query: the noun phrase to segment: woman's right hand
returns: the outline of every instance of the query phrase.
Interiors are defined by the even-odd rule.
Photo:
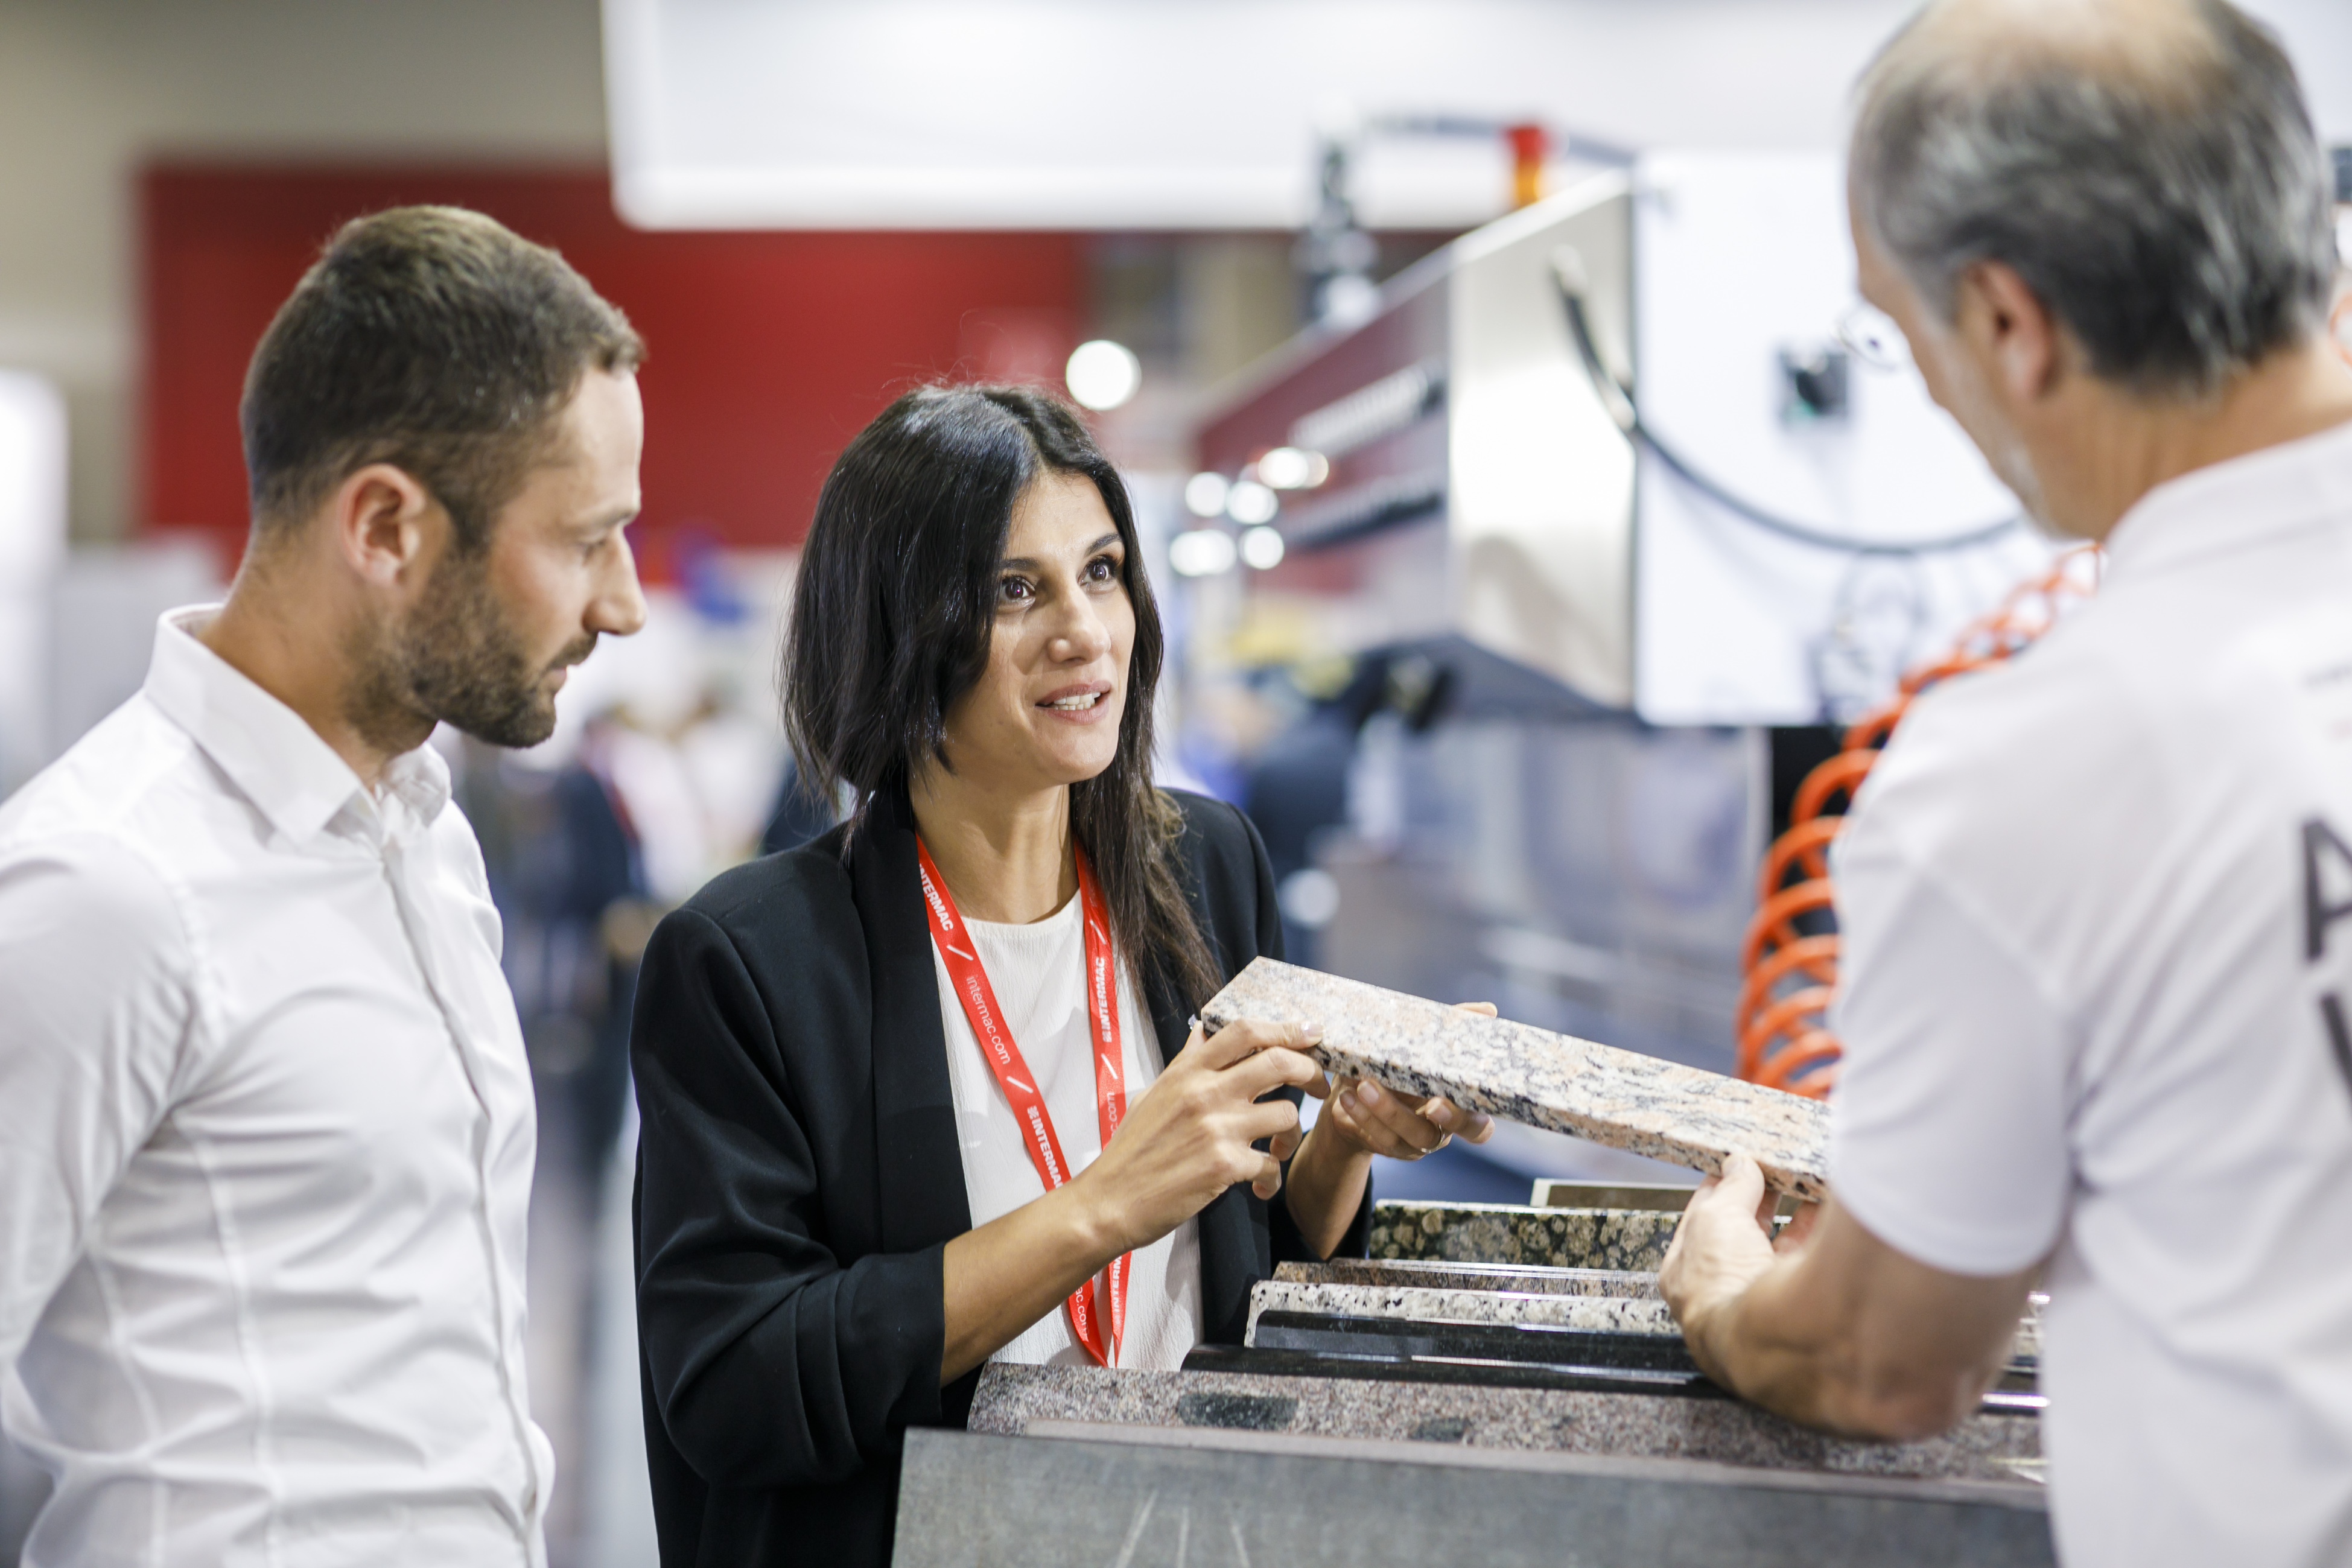
[[[1288,1099],[1261,1099],[1285,1085],[1320,1092],[1324,1075],[1301,1050],[1321,1039],[1318,1024],[1291,1025],[1244,1020],[1204,1037],[1197,1023],[1184,1049],[1131,1108],[1106,1150],[1072,1185],[1084,1189],[1117,1252],[1147,1246],[1190,1218],[1235,1183],[1248,1181],[1260,1199],[1270,1199],[1280,1190],[1283,1161],[1297,1148],[1300,1134],[1297,1109]],[[1270,1145],[1263,1153],[1253,1145],[1263,1139]]]
[[[1010,1342],[1116,1257],[1148,1245],[1173,1230],[1237,1182],[1248,1181],[1262,1197],[1271,1198],[1282,1186],[1282,1163],[1298,1147],[1297,1108],[1286,1099],[1258,1100],[1286,1084],[1323,1093],[1323,1074],[1298,1049],[1320,1038],[1319,1028],[1243,1022],[1204,1039],[1197,1026],[1186,1047],[1131,1107],[1107,1149],[1074,1180],[947,1243],[942,1255],[943,1326],[940,1382],[950,1383]]]

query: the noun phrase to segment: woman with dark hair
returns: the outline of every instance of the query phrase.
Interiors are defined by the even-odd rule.
[[[884,1563],[889,1553],[900,1443],[909,1425],[961,1425],[986,1359],[1172,1368],[1200,1342],[1239,1343],[1252,1284],[1280,1260],[1363,1250],[1372,1153],[1416,1158],[1454,1133],[1483,1141],[1485,1118],[1344,1082],[1302,1141],[1300,1092],[1328,1092],[1298,1030],[1239,1024],[1202,1040],[1192,1013],[1255,956],[1280,954],[1279,918],[1264,847],[1238,810],[1151,785],[1153,697],[1163,645],[1125,487],[1071,410],[1031,390],[970,386],[908,392],[850,443],[824,484],[801,565],[782,671],[787,721],[803,782],[824,800],[845,785],[858,803],[851,821],[809,844],[725,873],[661,924],[644,958],[633,1050],[642,1114],[637,1221],[639,1320],[653,1484],[664,1563]]]

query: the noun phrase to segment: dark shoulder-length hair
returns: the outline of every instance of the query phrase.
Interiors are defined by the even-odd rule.
[[[1073,410],[1049,394],[1016,385],[919,388],[897,399],[845,447],[824,482],[801,559],[781,670],[784,718],[803,785],[825,800],[852,790],[859,818],[878,792],[905,790],[924,761],[946,764],[945,715],[985,672],[996,615],[998,577],[1015,503],[1045,473],[1082,476],[1097,487],[1126,548],[1122,579],[1136,620],[1117,755],[1103,773],[1071,786],[1072,826],[1105,893],[1116,943],[1131,956],[1139,981],[1171,988],[1190,1006],[1203,1002],[1223,982],[1178,880],[1174,853],[1181,813],[1152,786],[1153,709],[1165,644],[1125,485]]]

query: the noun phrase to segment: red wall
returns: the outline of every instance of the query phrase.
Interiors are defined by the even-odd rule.
[[[236,561],[248,520],[236,411],[245,367],[260,331],[339,222],[383,206],[425,201],[472,206],[562,252],[601,292],[626,310],[650,347],[641,379],[648,415],[642,538],[687,525],[736,546],[786,546],[802,537],[824,473],[845,442],[898,390],[939,375],[1053,377],[1083,321],[1082,239],[1069,234],[932,233],[654,234],[630,230],[614,218],[602,170],[299,168],[171,163],[149,169],[141,184],[144,373],[142,402],[141,517],[146,530],[198,529],[218,540],[226,565]]]

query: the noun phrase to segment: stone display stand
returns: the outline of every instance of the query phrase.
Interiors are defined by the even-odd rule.
[[[1827,1112],[1821,1103],[1663,1060],[1463,1010],[1356,981],[1258,957],[1202,1009],[1201,1018],[1209,1033],[1243,1019],[1321,1024],[1322,1037],[1309,1053],[1332,1071],[1371,1078],[1402,1093],[1444,1095],[1460,1105],[1698,1170],[1717,1172],[1727,1153],[1737,1148],[1753,1155],[1772,1187],[1811,1200],[1827,1194]]]
[[[2006,1392],[1945,1437],[1906,1445],[1857,1441],[1810,1431],[1726,1395],[1698,1375],[1656,1290],[1655,1270],[1679,1216],[1669,1212],[1385,1203],[1375,1210],[1374,1248],[1409,1256],[1286,1265],[1254,1289],[1246,1348],[1202,1346],[1180,1372],[992,1364],[983,1370],[966,1431],[908,1434],[895,1560],[909,1568],[1030,1561],[1187,1565],[1315,1561],[1425,1568],[1433,1561],[1648,1568],[1788,1568],[1872,1563],[2040,1568],[2053,1560],[2040,1475],[2038,1396]]]
[[[1035,1423],[1025,1438],[919,1428],[908,1434],[893,1558],[900,1568],[970,1568],[1005,1563],[1087,1563],[1128,1568],[1263,1568],[1289,1563],[1348,1563],[1353,1568],[1423,1568],[1454,1563],[1516,1568],[2046,1568],[2053,1560],[2043,1498],[2032,1488],[1747,1470],[1690,1460],[1606,1458],[1433,1442],[1379,1442],[1229,1430]]]

